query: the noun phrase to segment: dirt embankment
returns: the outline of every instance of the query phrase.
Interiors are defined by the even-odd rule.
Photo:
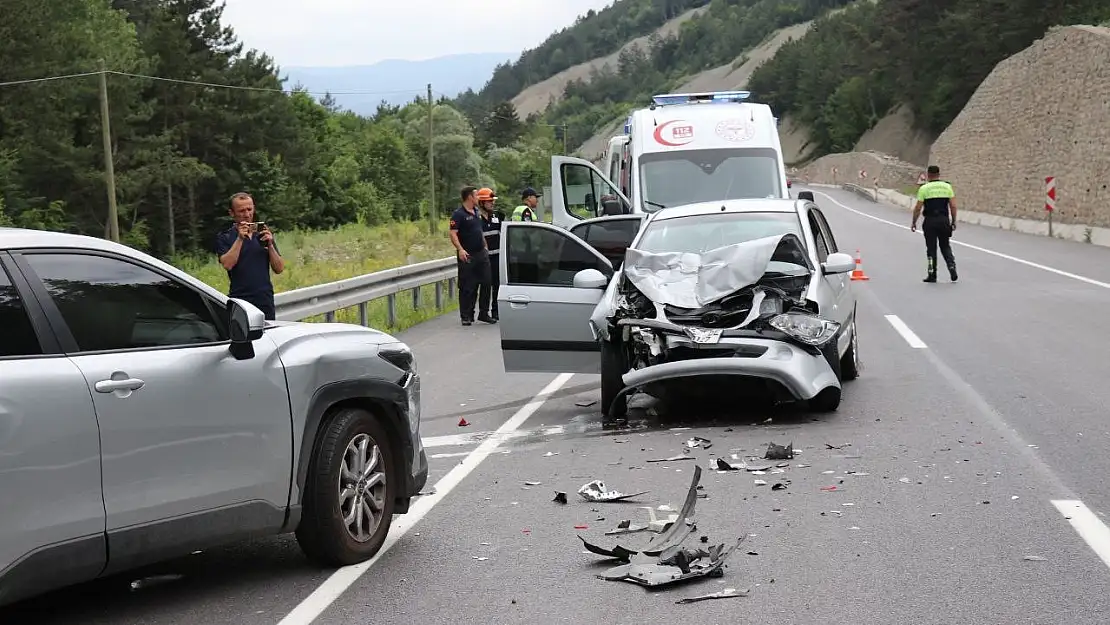
[[[1110,133],[1110,29],[1090,26],[1069,26],[1053,30],[1025,50],[999,63],[977,90],[963,110],[931,147],[931,161],[939,165],[945,178],[952,182],[961,198],[961,207],[1011,218],[1045,221],[1045,177],[1054,176],[1058,187],[1054,222],[1110,228],[1110,159],[1107,155]]]
[[[915,185],[925,168],[879,152],[868,151],[826,155],[810,163],[798,171],[797,176],[807,182],[826,184],[836,184],[851,183],[871,188],[877,186],[881,188],[900,189]],[[864,174],[861,179],[861,170]]]
[[[876,174],[880,188],[899,190],[914,186],[926,163],[939,165],[942,177],[954,185],[962,208],[1013,224],[1045,221],[1046,177],[1054,177],[1057,197],[1053,221],[1059,225],[1097,230],[1110,227],[1110,159],[1105,155],[1110,135],[1110,28],[1077,25],[1051,29],[1042,39],[998,64],[974,93],[965,107],[922,157],[921,146],[928,138],[912,131],[912,121],[905,111],[895,111],[860,140],[854,153],[828,155],[807,165],[799,174],[802,179],[824,184],[859,183],[858,170],[867,169],[867,186],[874,186]]]
[[[647,51],[651,34],[629,41],[619,50],[607,56],[594,59],[567,69],[539,83],[530,86],[513,98],[512,102],[520,118],[523,119],[534,113],[542,112],[552,103],[561,99],[567,84],[575,80],[589,80],[592,71],[599,70],[608,65],[611,69],[616,70],[621,52],[639,47]],[[653,33],[663,39],[677,34],[682,24],[704,11],[707,7],[699,7],[686,12],[663,25]]]

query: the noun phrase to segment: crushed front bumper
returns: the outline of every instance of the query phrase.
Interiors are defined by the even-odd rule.
[[[651,383],[684,377],[730,375],[765,379],[778,382],[798,400],[808,400],[830,387],[841,388],[839,377],[832,364],[836,341],[830,341],[831,346],[823,350],[797,345],[787,340],[765,336],[754,336],[761,333],[744,330],[724,331],[718,341],[711,343],[697,343],[688,336],[683,328],[670,323],[648,320],[624,320],[621,324],[663,330],[670,361],[629,371],[622,376],[625,389],[640,387]]]

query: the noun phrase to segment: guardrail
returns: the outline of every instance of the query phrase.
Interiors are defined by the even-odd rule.
[[[389,327],[396,327],[396,297],[405,291],[411,291],[414,310],[421,307],[421,287],[435,284],[435,307],[441,311],[444,307],[444,282],[446,282],[447,297],[452,300],[456,294],[456,258],[450,257],[380,271],[339,281],[312,286],[275,294],[276,317],[280,320],[297,321],[323,314],[327,322],[333,322],[338,311],[357,306],[361,325],[368,326],[368,303],[383,297],[387,298],[388,322]]]
[[[842,183],[841,188],[852,192],[873,202],[878,202],[877,191],[851,183]]]

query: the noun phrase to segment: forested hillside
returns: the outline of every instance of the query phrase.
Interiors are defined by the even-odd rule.
[[[617,0],[614,4],[600,11],[591,10],[578,18],[574,24],[551,35],[535,48],[525,51],[517,61],[499,66],[487,84],[477,93],[470,92],[460,95],[459,104],[470,111],[483,110],[487,112],[498,103],[509,100],[527,87],[551,77],[575,65],[613,53],[630,40],[650,33],[667,21],[690,9],[706,5],[711,0]]]
[[[713,0],[709,2],[672,3],[670,13],[654,12],[655,18],[643,22],[644,26],[661,24],[665,19],[697,6],[708,5],[708,9],[682,26],[676,36],[665,38],[654,37],[649,48],[621,52],[617,68],[594,72],[588,79],[569,82],[562,99],[547,109],[539,122],[566,129],[569,147],[575,148],[607,124],[626,115],[631,108],[645,105],[651,95],[678,87],[690,74],[731,62],[781,28],[804,22],[846,4],[851,0]],[[546,45],[527,52],[513,68],[502,68],[478,96],[459,98],[460,106],[478,120],[499,102],[511,99],[524,86],[566,68],[564,46]],[[619,0],[611,7],[593,17],[589,16],[559,35],[567,42],[579,41],[601,28],[601,17],[610,11],[611,23],[618,16],[646,10],[652,3],[645,0]],[[607,45],[587,48],[588,54],[574,53],[578,62],[612,53],[628,40],[606,37]],[[628,29],[637,36],[647,34],[637,29]],[[527,68],[545,68],[543,72]],[[512,82],[504,76],[516,76]]]
[[[935,136],[946,128],[997,63],[1041,38],[1049,27],[1057,24],[1098,23],[1110,17],[1110,3],[1102,0],[881,0],[877,3],[859,2],[843,12],[817,22],[807,36],[783,46],[773,59],[756,70],[748,83],[756,99],[770,104],[779,115],[789,114],[810,128],[812,140],[818,145],[815,155],[851,150],[860,136],[901,102],[911,107],[916,123]]]
[[[261,216],[277,230],[320,229],[357,221],[369,225],[426,217],[429,197],[427,101],[414,92],[413,103],[403,107],[382,106],[370,119],[336,111],[324,94],[288,93],[273,59],[262,52],[244,50],[230,27],[221,22],[222,4],[212,0],[5,0],[0,29],[0,223],[105,236],[108,231],[108,204],[100,116],[98,59],[105,59],[112,146],[121,238],[126,243],[164,255],[209,251],[215,230],[227,225],[227,197],[243,189],[253,193]],[[457,187],[464,183],[496,184],[505,196],[526,184],[545,184],[546,162],[556,143],[549,127],[531,129],[510,118],[491,121],[476,130],[445,98],[435,95],[436,206],[439,212],[457,202]],[[374,85],[374,90],[387,93],[397,85]]]

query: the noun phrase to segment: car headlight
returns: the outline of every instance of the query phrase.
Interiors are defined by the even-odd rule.
[[[403,343],[398,342],[380,345],[378,355],[383,359],[397,367],[403,371],[416,373],[416,362],[414,354],[408,346]]]
[[[815,346],[820,346],[826,343],[835,336],[840,327],[839,323],[810,314],[791,312],[775,316],[769,322],[772,327],[804,343]]]

